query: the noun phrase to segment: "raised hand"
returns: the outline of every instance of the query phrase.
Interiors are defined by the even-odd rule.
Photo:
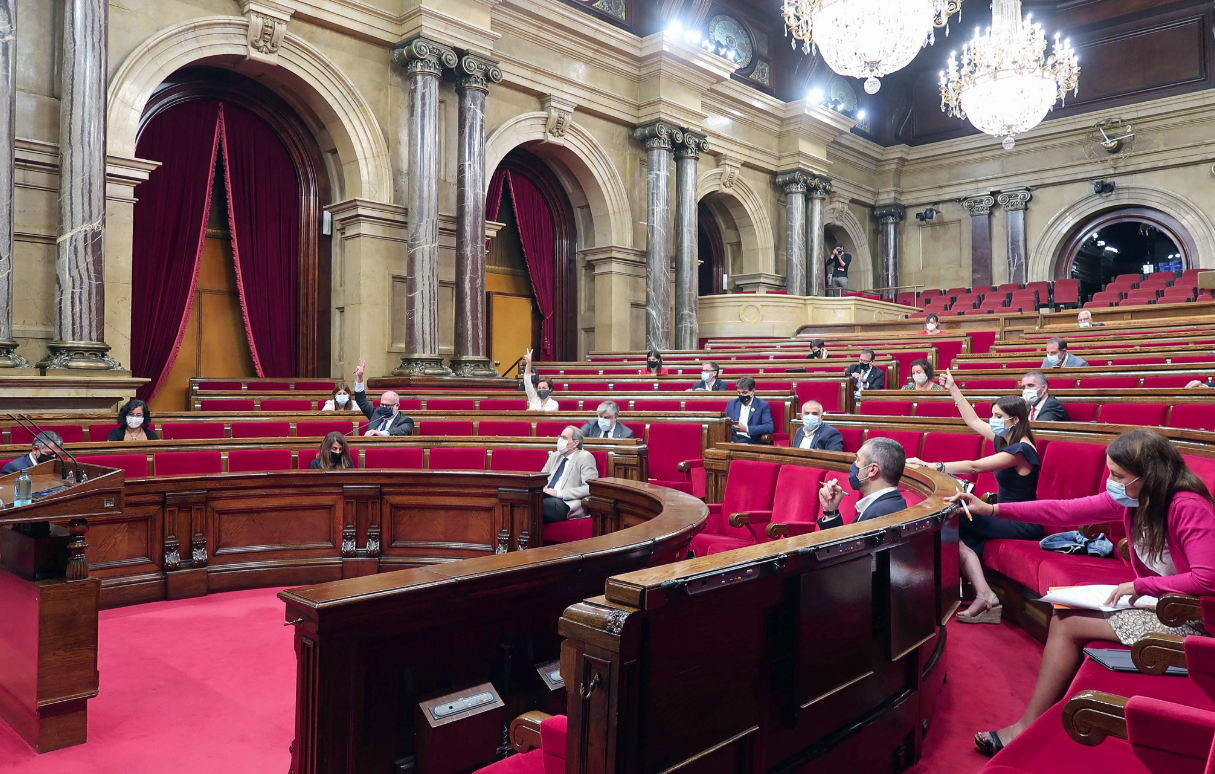
[[[359,359],[358,364],[354,370],[354,378],[355,382],[362,383],[365,370],[365,362],[363,359]]]
[[[949,369],[944,372],[944,379],[943,384],[947,389],[951,390],[957,385]]]
[[[837,511],[844,496],[843,489],[836,480],[833,479],[825,482],[820,489],[819,494],[820,504],[823,511]]]

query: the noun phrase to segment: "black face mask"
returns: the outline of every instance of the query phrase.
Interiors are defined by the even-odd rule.
[[[655,360],[651,360],[647,362],[650,369],[655,369],[659,368],[661,364],[660,361]]]
[[[537,395],[541,400],[545,400],[549,398],[551,394],[551,390],[543,389],[537,391]]]
[[[343,452],[334,452],[330,451],[330,458],[331,462],[335,465],[341,465],[343,460]]]
[[[872,366],[871,362],[861,361],[859,363],[861,370],[867,370]]]
[[[749,405],[752,400],[752,395],[739,395],[739,400],[742,405]]]
[[[383,418],[388,418],[392,416],[394,412],[395,407],[383,405],[377,408],[377,415]]]

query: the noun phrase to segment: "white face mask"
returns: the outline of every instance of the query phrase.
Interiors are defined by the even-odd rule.
[[[1040,401],[1040,397],[1037,388],[1033,387],[1025,387],[1022,393],[1023,401],[1029,406],[1035,406]]]
[[[1060,361],[1060,357],[1056,354],[1048,354],[1045,359],[1048,364],[1052,366],[1057,365]]]
[[[611,429],[612,424],[610,418],[599,417],[597,421],[600,430],[605,432]]]
[[[346,405],[349,401],[349,395],[344,393],[340,393],[334,397],[336,405]]]
[[[914,373],[912,376],[914,383],[918,385],[922,385],[928,381],[928,376],[923,373]]]
[[[1092,325],[1091,321],[1080,321],[1079,323],[1079,327],[1084,328],[1088,328],[1092,326]]]
[[[569,441],[563,437],[557,439],[556,447],[558,452],[563,454],[567,452],[569,448]]]
[[[142,426],[144,417],[140,416],[128,415],[126,418],[126,425],[131,429],[136,429]]]
[[[714,373],[711,371],[702,371],[701,373],[702,381],[707,382],[713,379]]]
[[[929,331],[933,331],[937,329],[937,324],[932,322],[930,322],[926,324],[926,329]]]

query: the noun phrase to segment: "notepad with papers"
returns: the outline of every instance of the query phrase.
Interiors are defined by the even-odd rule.
[[[1047,594],[1041,597],[1041,601],[1052,605],[1057,609],[1076,609],[1109,612],[1133,608],[1154,609],[1158,602],[1157,598],[1149,596],[1138,597],[1134,605],[1129,604],[1130,595],[1125,595],[1113,606],[1104,603],[1115,589],[1115,585],[1088,585],[1086,586],[1050,587]]]

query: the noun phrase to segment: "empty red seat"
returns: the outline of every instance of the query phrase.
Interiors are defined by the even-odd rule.
[[[863,442],[864,429],[859,427],[837,427],[836,429],[840,432],[843,440],[843,447],[845,452],[856,453]]]
[[[313,410],[313,402],[309,399],[271,399],[267,398],[260,401],[260,407],[262,411],[309,411]]]
[[[1165,425],[1165,420],[1169,406],[1161,404],[1152,404],[1112,402],[1102,405],[1098,413],[1098,421],[1102,423],[1152,427],[1161,427]]]
[[[699,464],[702,452],[702,427],[697,423],[655,422],[649,425],[647,438],[650,483],[679,490],[697,497],[704,497],[706,480],[703,465]],[[679,470],[679,464],[689,461],[689,470],[685,472]]]
[[[322,437],[331,432],[339,432],[349,436],[354,429],[354,420],[309,420],[296,422],[296,437]]]
[[[522,398],[510,399],[495,399],[487,398],[481,400],[479,406],[482,411],[521,411],[526,410],[527,406],[526,400]]]
[[[1139,377],[1088,377],[1079,379],[1078,384],[1078,389],[1104,389],[1117,388],[1122,389],[1137,388],[1139,385]]]
[[[816,381],[799,381],[796,385],[795,389],[798,401],[798,408],[808,400],[814,400],[820,403],[826,412],[839,412],[842,408],[842,399],[843,381],[814,380]]]
[[[225,425],[221,422],[167,422],[161,428],[161,438],[168,440],[209,439],[223,439],[225,435]]]
[[[593,536],[593,518],[574,518],[558,522],[544,524],[542,535],[544,544],[548,545],[572,542],[589,538]],[[553,770],[559,772],[565,772],[563,759],[560,768]],[[533,753],[528,753],[523,756],[511,756],[515,758],[524,757]],[[489,774],[492,768],[482,770]],[[506,762],[512,759],[507,757]]]
[[[252,389],[267,391],[287,391],[291,389],[291,385],[287,382],[271,381],[266,381],[262,382],[254,382],[248,386]],[[330,386],[324,389],[331,389]]]
[[[428,419],[416,423],[417,435],[430,437],[439,436],[474,436],[473,420],[440,420]]]
[[[537,421],[535,433],[536,437],[549,437],[556,438],[563,432],[565,428],[575,424],[569,421],[553,421]]]
[[[290,436],[290,423],[284,419],[280,421],[257,421],[231,422],[231,438],[259,438],[286,437]]]
[[[475,410],[476,406],[476,399],[448,398],[431,398],[426,401],[426,409],[438,411],[468,411]]]
[[[364,460],[364,468],[371,469],[415,469],[419,470],[424,468],[424,448],[399,448],[373,446],[366,450]]]
[[[407,412],[421,410],[422,403],[421,399],[404,399],[398,398],[400,411]],[[372,402],[377,408],[379,404],[379,400],[375,398]]]
[[[693,386],[694,382],[671,382],[662,382],[657,385],[657,390],[664,392],[679,392],[691,390]],[[625,389],[626,385],[617,384],[617,392]],[[645,389],[649,389],[649,384],[643,386],[639,386],[637,390]]]
[[[677,412],[681,410],[681,401],[677,400],[649,399],[639,399],[633,402],[632,410],[637,411],[668,412]]]
[[[429,461],[428,466],[430,470],[485,470],[487,450],[477,448],[434,448],[429,450]]]
[[[1142,380],[1142,386],[1145,388],[1184,388],[1189,382],[1193,380],[1192,376],[1182,375],[1184,376],[1145,376]]]
[[[293,388],[297,391],[332,391],[335,382],[331,381],[296,381]]]
[[[961,416],[951,400],[923,400],[916,402],[913,415],[920,417],[945,417],[949,418]]]
[[[1070,422],[1096,422],[1100,408],[1102,404],[1090,402],[1069,402],[1064,403]]]
[[[478,423],[477,434],[481,436],[492,437],[531,437],[531,422],[524,420],[483,420]]]
[[[608,468],[608,452],[601,450],[592,450],[590,452],[595,461],[598,474],[600,478],[606,477]],[[637,437],[645,437],[643,434]]]
[[[1215,404],[1179,404],[1172,405],[1168,420],[1168,427],[1197,430],[1215,430]]]
[[[533,448],[500,448],[490,450],[489,469],[496,472],[511,471],[538,472],[542,470],[547,460],[549,452],[545,449]]]
[[[714,541],[708,548],[708,554],[719,553],[759,542],[766,542],[767,532],[767,523],[782,525],[785,535],[793,537],[810,533],[818,530],[817,520],[821,508],[818,495],[825,471],[816,468],[793,465],[783,465],[778,475],[775,494],[771,511],[760,511],[748,514],[750,532],[758,538],[753,541],[724,537]]]
[[[978,459],[981,455],[983,437],[972,433],[927,432],[922,435],[919,457],[928,462],[949,462]]]
[[[867,432],[866,440],[874,438],[889,438],[897,442],[904,447],[907,457],[920,456],[920,446],[923,433],[917,430],[902,430],[874,429]]]
[[[771,511],[780,464],[745,460],[733,460],[729,465],[725,490],[722,503],[709,505],[709,516],[704,530],[693,538],[691,547],[696,556],[705,556],[713,544],[725,539],[732,544],[736,539],[755,543],[758,539],[756,533],[746,527],[732,527],[729,523],[730,515],[743,512]],[[756,532],[763,534],[762,523]]]
[[[282,471],[291,470],[293,455],[290,449],[243,449],[233,450],[228,453],[228,473]]]
[[[1009,390],[1016,389],[1017,385],[1017,381],[1009,377],[1004,379],[965,379],[962,386],[966,389],[988,389]]]
[[[1111,359],[1111,365],[1117,366],[1154,365],[1161,365],[1166,363],[1167,359],[1163,357],[1144,356],[1146,357],[1120,357]]]
[[[148,478],[148,460],[145,454],[113,454],[111,455],[84,455],[77,457],[80,463],[97,465],[114,468],[123,469],[125,481]]]
[[[857,413],[861,415],[878,416],[910,416],[913,405],[910,401],[884,401],[862,400]]]
[[[109,432],[118,426],[113,422],[103,424],[92,424],[88,425],[88,437],[90,442],[99,442],[106,441]],[[152,428],[157,430],[159,433],[159,428]],[[13,441],[13,443],[18,443],[18,441]],[[32,437],[26,434],[26,437]]]
[[[240,381],[222,381],[209,380],[198,383],[198,390],[217,391],[237,391],[244,389],[244,383]]]
[[[157,453],[153,455],[154,476],[193,475],[213,475],[222,473],[222,456],[220,451],[184,451]]]
[[[1078,280],[1072,279],[1065,279],[1061,280],[1055,280],[1053,284],[1053,297],[1055,305],[1075,305],[1079,303],[1079,284]]]
[[[64,443],[78,443],[83,442],[84,438],[83,426],[77,425],[44,424],[39,422],[39,427],[44,431],[57,433],[62,439]],[[10,434],[10,444],[31,444],[35,433],[21,426],[13,426],[9,428]],[[105,433],[95,438],[90,432],[90,438],[95,441],[103,441],[107,439]],[[117,425],[107,425],[106,434]]]
[[[561,389],[567,389],[571,391],[584,392],[608,392],[610,389],[610,383],[603,381],[587,381],[583,382],[573,382],[566,385],[562,385]],[[644,389],[650,389],[648,383]]]
[[[200,410],[207,411],[246,412],[255,410],[255,401],[251,399],[223,399],[214,398],[200,400]]]

